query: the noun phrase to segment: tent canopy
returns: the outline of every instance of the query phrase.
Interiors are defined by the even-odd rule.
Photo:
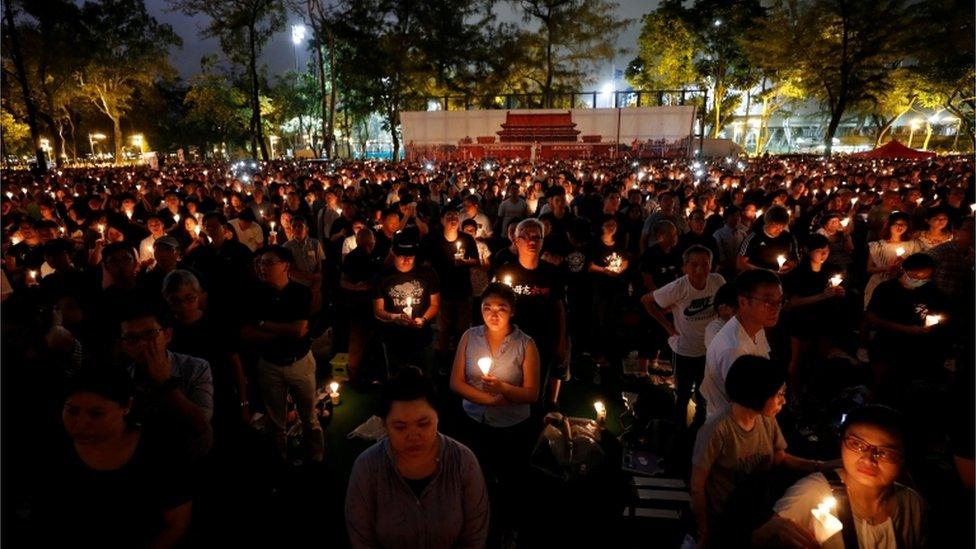
[[[893,140],[884,145],[869,151],[852,154],[851,156],[863,158],[888,158],[911,159],[924,159],[936,156],[934,152],[925,152],[910,148],[897,141]]]

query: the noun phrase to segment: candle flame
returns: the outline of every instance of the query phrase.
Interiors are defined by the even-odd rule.
[[[477,364],[483,375],[488,375],[493,362],[490,357],[482,357],[478,359]]]
[[[839,274],[836,274],[830,278],[830,281],[831,285],[835,287],[840,285],[843,281],[843,277]]]
[[[330,392],[333,393],[337,393],[339,388],[339,383],[334,381],[329,384]]]

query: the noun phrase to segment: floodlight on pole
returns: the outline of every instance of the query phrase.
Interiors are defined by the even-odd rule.
[[[291,33],[293,44],[297,45],[302,43],[304,41],[306,34],[306,27],[301,24],[291,26],[292,33]]]
[[[601,94],[607,98],[607,107],[613,107],[612,98],[615,91],[615,84],[611,81],[604,84],[601,88]]]
[[[713,25],[716,27],[718,27],[722,25],[722,21],[720,19],[716,19],[715,21],[714,19]]]

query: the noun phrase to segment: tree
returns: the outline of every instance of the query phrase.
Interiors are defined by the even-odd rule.
[[[286,14],[283,0],[170,0],[173,6],[187,15],[205,14],[210,18],[209,24],[200,34],[206,38],[218,38],[223,51],[231,61],[246,68],[249,80],[248,96],[251,112],[249,127],[252,154],[256,159],[259,149],[262,160],[268,161],[269,156],[263,133],[263,124],[261,118],[261,90],[258,66],[258,58],[264,46],[273,34],[281,30],[285,24]]]
[[[637,55],[630,63],[625,75],[629,83],[638,89],[679,89],[698,82],[698,75],[694,66],[696,52],[702,49],[695,35],[682,20],[669,17],[661,12],[656,11],[642,17],[642,26],[638,41]]]
[[[10,111],[4,106],[0,111],[0,143],[2,143],[2,153],[5,163],[8,156],[12,154],[17,154],[31,150],[31,133],[28,125],[18,121]]]
[[[862,2],[858,0],[780,0],[774,4],[761,32],[768,51],[766,68],[776,71],[795,71],[806,94],[821,100],[830,116],[824,139],[825,154],[830,154],[834,136],[845,113],[858,104],[890,88],[893,71],[903,64],[907,51],[908,33],[904,32],[911,22],[903,0],[880,0],[876,2]]]
[[[181,46],[182,42],[169,25],[161,24],[148,14],[143,0],[103,0],[97,3],[88,2],[82,7],[82,20],[89,33],[92,56],[88,63],[77,75],[82,94],[101,112],[111,120],[113,128],[115,159],[118,163],[122,157],[123,138],[121,128],[121,119],[132,107],[133,96],[139,88],[151,88],[157,79],[172,76],[174,72],[167,60],[169,46]]]
[[[539,25],[538,31],[530,35],[527,41],[531,72],[525,76],[535,83],[542,94],[542,106],[548,108],[553,106],[553,98],[557,93],[578,89],[599,63],[610,61],[618,51],[615,45],[618,35],[631,21],[618,20],[615,15],[617,4],[607,0],[512,0],[521,9],[525,23],[535,23]]]
[[[193,130],[204,150],[209,150],[209,144],[221,144],[243,140],[248,136],[249,104],[247,96],[234,87],[229,77],[217,71],[213,57],[205,57],[201,63],[201,72],[191,79],[189,88],[184,98],[187,109],[185,124]]]

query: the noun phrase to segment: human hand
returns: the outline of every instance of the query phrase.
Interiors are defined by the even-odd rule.
[[[399,325],[404,326],[412,326],[414,322],[413,321],[414,319],[404,313],[400,313],[393,318],[393,322]]]
[[[812,533],[794,521],[775,514],[767,523],[753,533],[753,546],[801,549],[818,549],[820,545]]]
[[[489,374],[482,376],[482,383],[485,391],[491,394],[500,396],[504,388],[505,382],[499,380],[496,376]]]
[[[148,377],[153,384],[160,385],[167,381],[172,375],[172,366],[164,343],[161,343],[161,338],[158,337],[152,341],[146,343],[144,356],[145,360],[144,366]]]

